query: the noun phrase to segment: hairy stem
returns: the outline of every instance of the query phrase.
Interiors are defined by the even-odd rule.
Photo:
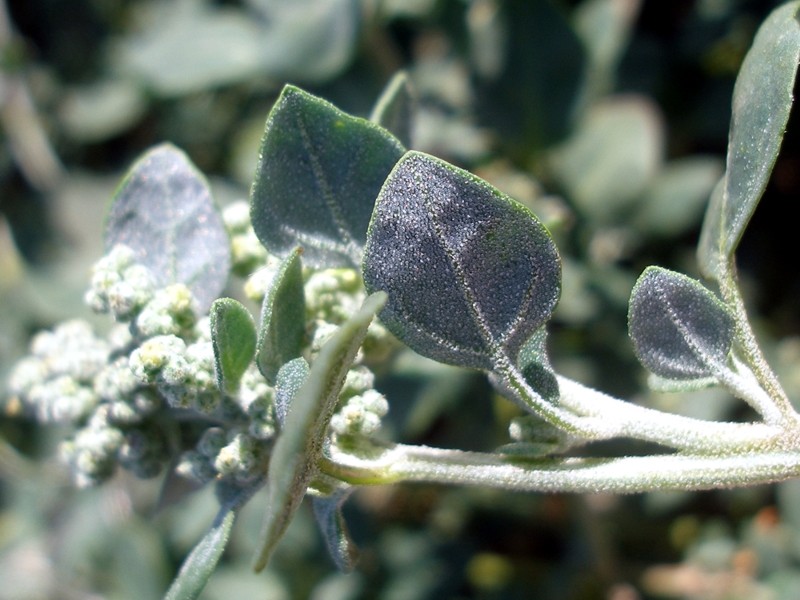
[[[615,430],[612,437],[626,437],[658,443],[677,450],[688,452],[708,454],[739,454],[778,449],[789,449],[798,447],[797,432],[772,425],[760,423],[740,423],[707,421],[658,411],[615,398],[562,376],[558,376],[561,405],[580,415],[605,419]]]
[[[633,493],[657,490],[703,490],[769,483],[800,476],[800,453],[779,451],[739,455],[714,456],[702,455],[665,455],[593,459],[585,458],[545,458],[534,460],[519,460],[503,455],[440,449],[418,446],[396,445],[377,450],[368,457],[351,455],[340,451],[333,445],[330,457],[323,457],[319,465],[323,473],[354,485],[377,485],[404,482],[420,482],[463,485],[473,485],[527,492]]]
[[[744,355],[743,357],[751,369],[757,380],[770,397],[772,402],[786,424],[797,428],[800,424],[800,420],[780,382],[764,356],[760,346],[757,341],[749,320],[743,298],[737,282],[735,262],[732,258],[720,280],[720,292],[727,305],[733,310],[735,320],[737,324],[737,340]]]

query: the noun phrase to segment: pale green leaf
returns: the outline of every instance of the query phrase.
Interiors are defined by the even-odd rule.
[[[332,416],[347,373],[365,336],[369,324],[386,301],[386,294],[378,293],[368,297],[361,309],[339,328],[329,341],[324,344],[307,377],[292,401],[282,430],[274,446],[269,465],[268,486],[268,505],[254,568],[259,572],[266,566],[274,549],[285,532],[307,489],[317,472],[317,463],[323,452],[329,421]]]
[[[134,165],[116,192],[106,225],[105,242],[107,251],[117,244],[123,244],[133,249],[137,260],[149,268],[160,286],[181,282],[188,286],[197,300],[201,311],[207,310],[226,285],[230,268],[230,242],[221,217],[214,203],[206,180],[184,153],[171,145],[165,143],[150,150]]]
[[[617,220],[643,193],[657,172],[663,159],[663,129],[658,109],[647,98],[630,96],[606,100],[594,106],[579,123],[571,137],[555,150],[550,157],[550,165],[557,180],[567,193],[568,198],[583,215],[600,222]]]
[[[706,276],[717,279],[723,277],[745,229],[763,194],[778,154],[792,105],[794,87],[800,51],[800,24],[797,17],[799,2],[787,2],[773,11],[759,29],[741,67],[734,89],[726,173],[722,189],[715,195],[708,209],[698,249],[700,266]]]
[[[202,592],[207,582],[215,570],[225,548],[237,513],[233,509],[227,508],[220,512],[213,526],[195,547],[184,562],[176,578],[165,595],[165,600],[191,600],[197,598]]]

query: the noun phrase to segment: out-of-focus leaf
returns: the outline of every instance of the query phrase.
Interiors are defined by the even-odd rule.
[[[618,219],[644,191],[660,167],[663,151],[663,134],[661,121],[657,108],[645,97],[621,97],[606,101],[593,107],[571,137],[552,154],[550,163],[553,173],[579,211],[594,222],[608,222]]]
[[[414,108],[414,101],[410,82],[406,72],[402,71],[394,76],[387,85],[373,109],[370,120],[391,132],[407,147],[411,148],[412,123]]]
[[[492,19],[474,18],[471,39],[473,56],[484,57],[488,54],[500,54],[497,60],[475,62],[479,110],[484,121],[498,130],[503,141],[519,151],[529,154],[554,143],[564,137],[570,129],[579,103],[585,68],[585,52],[580,41],[560,10],[550,0],[508,0],[497,5],[498,10]]]
[[[274,446],[269,465],[268,488],[268,505],[254,568],[258,572],[267,565],[274,549],[285,532],[309,485],[317,472],[317,463],[322,454],[328,427],[347,373],[365,336],[370,322],[386,302],[386,294],[378,293],[368,297],[361,309],[339,328],[329,341],[325,343],[313,364],[307,377],[293,399],[282,430]]]
[[[402,144],[386,130],[366,120],[348,115],[327,102],[292,86],[286,86],[268,117],[258,166],[251,193],[251,218],[258,237],[272,253],[284,256],[299,245],[303,247],[305,263],[315,267],[359,266],[368,225],[375,199],[386,176],[404,151]]]
[[[249,311],[239,302],[229,297],[215,300],[210,309],[210,323],[215,362],[218,387],[225,393],[233,394],[237,391],[242,376],[255,355],[256,345],[256,332],[253,318]]]
[[[514,363],[522,345],[547,321],[560,295],[560,261],[551,236],[532,213],[482,180],[443,161],[418,152],[408,152],[392,172],[380,194],[370,228],[364,260],[364,278],[368,291],[386,290],[390,299],[381,317],[385,325],[415,351],[441,362],[490,370],[503,359]]]
[[[286,81],[320,83],[333,78],[349,65],[357,48],[361,24],[362,6],[360,0],[248,0],[247,4],[260,13],[264,24],[260,48],[262,68],[264,73],[276,81]]]
[[[263,73],[264,63],[262,47],[265,33],[259,22],[241,11],[231,8],[212,8],[209,2],[194,0],[151,4],[142,18],[147,24],[139,35],[133,36],[118,45],[115,56],[122,71],[131,74],[161,96],[178,96],[257,77]]]
[[[641,0],[588,0],[578,5],[573,14],[573,20],[576,33],[581,39],[587,51],[588,67],[586,73],[586,99],[590,100],[603,95],[613,88],[614,78],[619,61],[628,43],[632,27],[641,7]]]
[[[107,250],[118,244],[125,244],[134,250],[137,260],[150,269],[160,285],[183,283],[190,288],[203,311],[207,310],[226,285],[230,268],[230,242],[221,217],[214,203],[206,180],[182,152],[170,144],[163,144],[149,151],[135,164],[116,192],[107,222],[105,240]]]
[[[355,565],[357,550],[349,535],[341,508],[350,493],[350,488],[346,488],[326,497],[316,497],[312,499],[313,511],[329,552],[338,569],[343,572],[351,572]]]
[[[721,189],[714,196],[707,212],[698,249],[699,263],[704,275],[717,279],[724,277],[728,270],[728,264],[765,189],[778,154],[791,109],[798,62],[800,58],[800,25],[797,14],[800,2],[788,2],[774,10],[761,26],[743,63],[735,84],[725,179]]]
[[[629,331],[637,357],[651,372],[662,378],[677,380],[698,380],[713,377],[725,369],[735,332],[735,321],[725,305],[699,282],[685,275],[657,267],[647,267],[632,290],[629,312]]]
[[[670,162],[656,175],[646,192],[633,217],[633,224],[637,233],[673,237],[680,235],[698,224],[710,196],[723,171],[723,165],[719,159],[712,157],[695,156]]]
[[[69,136],[74,140],[84,143],[99,142],[120,134],[136,123],[143,114],[147,105],[146,97],[141,87],[129,80],[107,80],[95,84],[67,90],[59,109],[60,120]]]
[[[287,362],[300,356],[305,339],[305,302],[300,255],[300,249],[296,248],[282,262],[263,301],[257,347],[257,365],[269,383],[274,383],[279,369]]]

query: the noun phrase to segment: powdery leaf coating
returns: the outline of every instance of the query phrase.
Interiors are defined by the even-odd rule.
[[[298,245],[303,246],[305,263],[314,267],[358,266],[375,199],[385,178],[404,151],[402,144],[386,130],[366,120],[348,115],[327,102],[292,86],[286,86],[269,115],[251,195],[251,217],[256,235],[273,255],[285,256]]]
[[[732,344],[735,331],[735,321],[725,305],[700,283],[685,275],[657,267],[649,267],[642,274],[633,289],[629,309],[629,332],[633,342],[635,352],[641,363],[657,376],[675,380],[695,380],[713,376],[724,368]]]
[[[393,170],[380,194],[370,226],[364,260],[364,278],[368,291],[386,290],[390,299],[380,318],[392,332],[419,353],[444,363],[491,370],[499,360],[515,360],[521,346],[548,320],[560,295],[560,259],[550,234],[532,213],[482,180],[437,158],[418,152],[408,152]]]
[[[219,295],[226,284],[230,268],[230,243],[220,214],[215,206],[206,180],[182,151],[169,144],[163,144],[149,151],[135,164],[116,192],[107,221],[105,239],[106,250],[110,251],[116,244],[123,244],[134,250],[136,262],[149,268],[160,287],[175,283],[182,283],[189,287],[204,313]]]
[[[324,450],[327,430],[347,374],[364,339],[369,325],[386,300],[385,294],[377,293],[367,298],[360,310],[344,323],[323,347],[311,367],[308,375],[294,394],[282,425],[282,430],[273,448],[268,468],[268,504],[260,543],[254,566],[256,571],[262,570],[267,564],[273,551],[285,532],[317,471],[317,464]]]
[[[773,11],[761,26],[744,60],[735,84],[725,178],[713,196],[707,212],[698,249],[700,266],[706,276],[717,278],[721,276],[764,192],[778,154],[792,106],[793,93],[800,54],[800,22],[797,17],[800,2],[786,2]]]

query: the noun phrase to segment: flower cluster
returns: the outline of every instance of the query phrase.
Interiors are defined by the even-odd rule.
[[[86,302],[94,311],[111,315],[116,323],[105,338],[97,336],[85,321],[69,321],[34,337],[30,355],[15,366],[9,387],[20,408],[41,422],[71,425],[75,430],[60,446],[60,457],[70,468],[77,485],[96,485],[111,476],[119,466],[141,477],[155,476],[177,451],[177,473],[202,483],[217,480],[244,484],[264,475],[277,427],[274,404],[275,392],[253,363],[245,371],[236,394],[224,393],[218,388],[209,318],[198,314],[197,303],[190,289],[180,282],[161,286],[148,268],[138,262],[132,249],[117,245],[94,265]],[[334,439],[344,444],[377,432],[388,409],[386,399],[374,389],[374,376],[366,364],[394,349],[394,339],[381,325],[373,324],[361,355],[347,377],[330,429]],[[359,274],[353,269],[305,270],[306,319],[310,342],[306,357],[311,362],[321,346],[362,303],[365,295]],[[245,206],[238,202],[224,212],[232,241],[235,273],[249,273],[245,291],[259,302],[269,288],[281,261],[265,251],[253,234]]]

